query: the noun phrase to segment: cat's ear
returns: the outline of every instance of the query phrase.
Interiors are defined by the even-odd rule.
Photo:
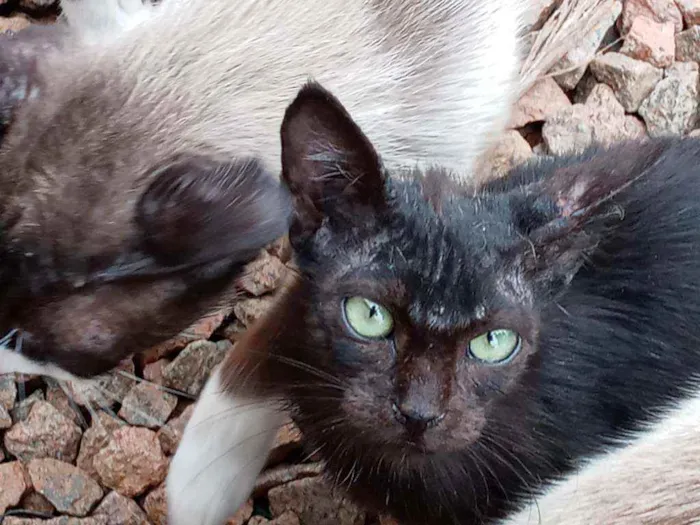
[[[139,200],[136,207],[135,222],[141,233],[144,250],[162,264],[172,265],[193,264],[221,259],[244,260],[286,233],[291,215],[291,201],[285,187],[255,159],[238,159],[228,160],[196,155],[188,155],[174,160],[155,170],[152,181]]]
[[[512,247],[509,254],[521,273],[543,293],[554,293],[573,278],[590,253],[614,224],[623,218],[624,214],[617,198],[620,192],[642,175],[635,171],[634,160],[628,162],[629,166],[620,158],[614,165],[609,161],[588,161],[555,170],[542,180],[525,185],[509,194],[513,222],[523,241]],[[640,156],[638,152],[630,157],[637,160]]]
[[[282,160],[283,179],[287,184],[293,197],[295,206],[295,222],[289,237],[305,236],[313,233],[326,217],[333,224],[356,224],[366,220],[368,214],[376,213],[385,206],[385,175],[379,156],[368,139],[338,100],[318,84],[310,83],[302,88],[286,111],[281,128]]]

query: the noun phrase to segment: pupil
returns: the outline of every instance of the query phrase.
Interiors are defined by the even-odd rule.
[[[369,309],[369,318],[372,318],[377,315],[377,313],[378,309],[377,309],[376,305],[371,305]]]
[[[498,337],[496,333],[497,332],[489,332],[488,336],[487,337],[488,341],[491,346],[497,346],[498,342]]]

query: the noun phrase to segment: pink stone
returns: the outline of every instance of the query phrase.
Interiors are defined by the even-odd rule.
[[[634,58],[645,61],[657,67],[668,67],[673,63],[675,54],[674,26],[672,22],[660,23],[643,16],[635,18],[620,52]]]

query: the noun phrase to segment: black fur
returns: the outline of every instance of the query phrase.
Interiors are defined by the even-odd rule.
[[[270,342],[270,389],[285,391],[298,425],[327,462],[330,476],[365,506],[392,513],[404,525],[494,523],[548,484],[635,430],[694,386],[700,367],[698,328],[700,321],[700,140],[667,138],[587,150],[580,155],[536,160],[476,193],[453,191],[426,198],[426,180],[445,175],[437,170],[399,181],[357,159],[373,158],[366,139],[343,120],[350,118],[335,99],[313,84],[303,89],[288,111],[282,129],[284,176],[295,196],[297,217],[291,237],[301,278],[275,312],[276,338]],[[428,373],[416,363],[448,366],[456,358],[455,372],[474,381],[448,386],[465,414],[484,414],[484,425],[463,419],[432,438],[437,448],[421,454],[401,439],[385,408],[400,386],[407,362],[413,376]],[[531,350],[505,366],[481,369],[451,350],[463,334],[488,329],[490,312],[501,312],[498,323],[518,330]],[[386,305],[406,330],[410,344],[395,340],[368,345],[348,336],[337,314],[342,297],[360,294]],[[474,436],[455,449],[454,435]],[[364,404],[350,406],[358,391],[364,393]]]

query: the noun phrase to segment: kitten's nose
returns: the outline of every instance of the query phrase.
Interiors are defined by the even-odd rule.
[[[412,433],[424,431],[439,424],[445,418],[445,413],[427,403],[417,403],[406,400],[399,402],[394,402],[392,407],[396,419],[404,425],[408,431]]]

